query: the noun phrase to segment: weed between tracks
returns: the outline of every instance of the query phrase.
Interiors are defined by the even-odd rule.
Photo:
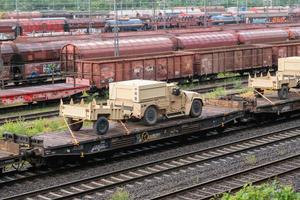
[[[224,194],[221,200],[273,200],[271,199],[278,200],[300,200],[300,193],[295,192],[291,186],[285,186],[281,185],[276,181],[272,182],[274,183],[268,184],[263,184],[259,186],[247,185],[244,186],[240,191],[235,194],[232,194],[228,193]]]
[[[129,194],[126,190],[122,189],[117,189],[117,191],[112,195],[111,200],[130,200]]]

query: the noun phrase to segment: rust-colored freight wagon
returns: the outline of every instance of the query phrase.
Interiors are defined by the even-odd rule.
[[[291,42],[286,42],[276,43],[272,44],[273,58],[273,64],[276,65],[277,65],[279,57],[280,58],[282,58],[296,56],[300,56],[300,42],[290,41]]]
[[[74,41],[70,44],[64,46],[61,51],[62,69],[65,69],[67,71],[74,71],[73,67],[75,63],[75,61],[81,59],[96,58],[114,56],[114,50],[115,52],[114,44],[114,40],[108,41]],[[176,50],[173,43],[172,39],[164,37],[157,37],[153,38],[146,38],[128,39],[120,40],[119,43],[120,56],[129,55],[150,53],[164,52]]]
[[[238,43],[238,39],[234,32],[213,32],[211,33],[190,34],[189,34],[177,36],[176,38],[177,42],[177,45],[179,49],[187,49],[204,48],[215,47],[226,46],[237,45]]]
[[[96,87],[101,88],[106,87],[110,82],[128,80],[135,79],[158,80],[170,80],[179,79],[187,77],[192,77],[193,73],[194,53],[182,52],[166,52],[159,54],[149,54],[137,56],[114,58],[100,59],[80,60],[76,61],[76,66],[77,72],[75,73],[78,78],[87,79],[91,81]]]
[[[268,45],[242,45],[240,46],[223,47],[212,49],[200,49],[190,50],[191,52],[195,52],[195,62],[194,67],[195,76],[205,76],[215,74],[222,72],[241,72],[250,71],[256,68],[271,67],[273,63],[272,62],[272,46]]]
[[[261,30],[254,30],[240,31],[237,33],[239,42],[242,44],[247,44],[264,43],[271,42],[284,41],[288,41],[289,39],[289,33],[287,30],[275,29],[263,29]]]

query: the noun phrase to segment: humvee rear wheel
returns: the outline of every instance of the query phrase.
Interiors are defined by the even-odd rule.
[[[288,86],[284,85],[284,87],[283,85],[279,91],[278,89],[278,97],[281,99],[287,99],[288,97],[289,90]]]
[[[201,101],[196,99],[196,100],[193,101],[191,106],[190,115],[192,117],[199,117],[202,113],[202,105]]]
[[[83,124],[83,121],[75,120],[74,120],[71,118],[67,118],[67,122],[69,126],[72,131],[78,131],[82,128]]]
[[[106,134],[109,128],[109,123],[106,117],[99,117],[97,121],[94,124],[94,132],[99,135],[103,135]]]
[[[153,106],[149,106],[146,110],[144,114],[143,120],[145,125],[152,125],[156,124],[158,118],[158,114],[157,109]]]

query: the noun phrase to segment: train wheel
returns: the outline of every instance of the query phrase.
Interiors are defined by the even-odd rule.
[[[288,86],[287,85],[283,85],[279,91],[278,89],[278,97],[281,99],[287,99],[288,98],[289,90]]]
[[[191,107],[190,112],[190,116],[193,117],[199,117],[202,113],[202,104],[200,100],[197,99],[193,101]]]
[[[71,118],[67,118],[67,122],[69,126],[72,131],[79,131],[81,129],[83,125],[83,121],[74,120]]]
[[[103,135],[106,134],[109,128],[109,123],[106,117],[99,117],[97,121],[94,124],[94,132],[99,135]]]
[[[157,122],[158,118],[158,114],[157,109],[153,106],[149,106],[145,111],[143,119],[144,124],[148,126],[151,125],[155,125]]]

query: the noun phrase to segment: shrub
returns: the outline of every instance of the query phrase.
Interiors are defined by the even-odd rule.
[[[272,182],[274,183],[268,184],[263,184],[258,186],[254,186],[250,184],[245,185],[240,191],[235,194],[226,193],[222,196],[221,200],[300,200],[300,193],[296,193],[291,186],[285,186],[281,185],[276,181]]]

